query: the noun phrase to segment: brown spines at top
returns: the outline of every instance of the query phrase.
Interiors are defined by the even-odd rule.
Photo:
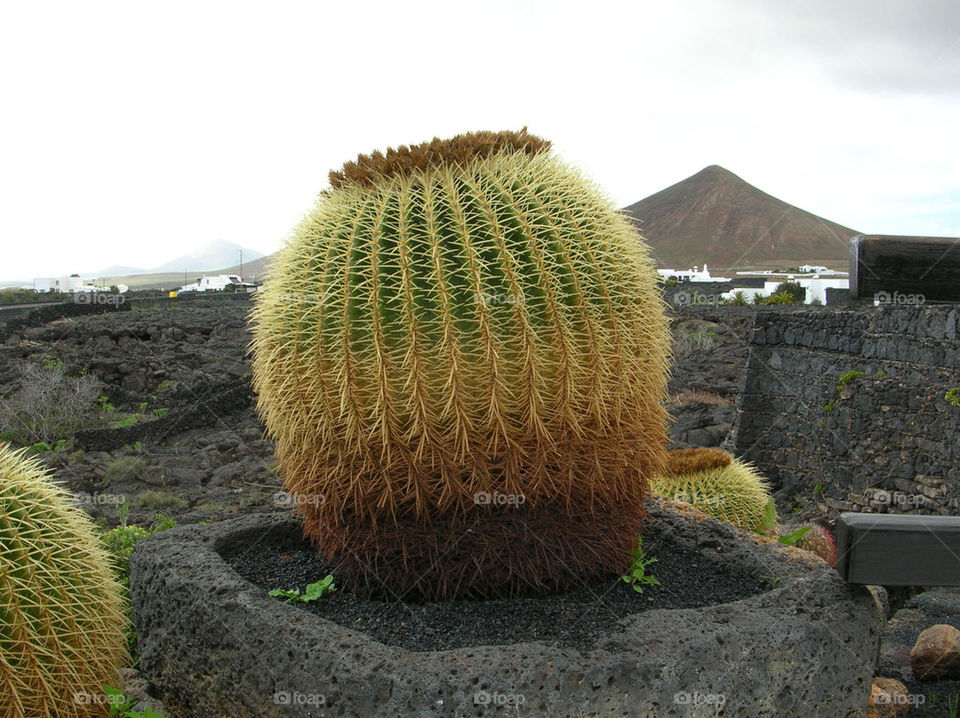
[[[717,448],[705,448],[699,447],[670,451],[667,455],[667,467],[666,474],[672,476],[697,472],[727,466],[731,463],[733,456],[727,452]]]
[[[347,161],[340,171],[330,171],[329,180],[332,188],[338,189],[345,185],[372,186],[377,178],[403,175],[418,170],[447,165],[461,165],[472,159],[485,157],[503,150],[526,153],[532,156],[550,150],[551,142],[527,132],[524,126],[520,131],[485,131],[466,133],[442,140],[436,137],[431,141],[408,147],[388,148],[385,154],[375,150],[371,155],[358,154],[357,161]]]

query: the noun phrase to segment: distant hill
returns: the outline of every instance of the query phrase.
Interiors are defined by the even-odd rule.
[[[121,265],[116,265],[94,272],[81,273],[81,276],[101,277],[102,276],[133,275],[146,273],[150,271],[146,269]]]
[[[245,281],[262,281],[268,272],[269,266],[275,254],[260,257],[254,261],[246,262],[246,252],[243,265],[234,265],[216,272],[218,274],[240,274]]]
[[[189,274],[214,270],[240,263],[240,249],[243,253],[243,258],[245,266],[248,259],[252,262],[264,256],[262,253],[225,240],[217,240],[202,247],[196,251],[179,257],[152,269],[150,273],[182,272],[186,269]]]
[[[660,267],[685,268],[706,263],[716,267],[734,267],[795,266],[802,263],[834,265],[847,263],[849,238],[860,232],[809,213],[763,192],[722,167],[713,164],[690,177],[625,208],[624,212],[636,220]]]

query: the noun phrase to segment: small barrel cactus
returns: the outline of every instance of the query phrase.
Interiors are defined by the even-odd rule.
[[[0,443],[0,716],[11,717],[55,716],[60,717],[106,715],[102,685],[119,685],[119,670],[130,661],[124,631],[127,623],[120,587],[111,574],[108,555],[100,546],[90,519],[72,504],[69,495],[53,483],[37,461]]]
[[[663,406],[670,339],[653,265],[636,230],[596,188],[550,153],[550,144],[523,132],[479,132],[361,157],[330,174],[331,186],[277,257],[254,310],[253,375],[259,411],[276,446],[277,464],[308,533],[333,564],[338,583],[356,592],[428,599],[538,592],[624,571],[639,533],[648,481],[663,465],[666,417]]]
[[[778,526],[778,533],[782,536],[795,536],[800,532],[800,536],[790,543],[795,546],[814,553],[832,566],[836,565],[837,555],[836,542],[830,530],[819,524],[813,523],[809,524],[793,523],[789,523]]]
[[[710,516],[747,530],[762,532],[769,521],[765,514],[771,499],[768,483],[751,464],[736,459],[727,452],[717,449],[686,449],[669,452],[667,460],[667,470],[653,479],[651,486],[651,492],[691,504]]]

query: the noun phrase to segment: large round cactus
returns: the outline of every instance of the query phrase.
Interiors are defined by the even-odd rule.
[[[106,716],[102,685],[119,685],[119,671],[129,660],[124,630],[126,625],[121,590],[110,572],[108,554],[100,547],[89,518],[71,504],[69,496],[51,481],[38,463],[0,443],[0,716]]]
[[[710,516],[744,529],[760,532],[764,530],[766,523],[765,513],[771,498],[769,485],[752,464],[736,459],[722,449],[696,448],[673,451],[668,454],[666,471],[652,480],[650,489],[655,493],[689,503]]]
[[[362,593],[428,598],[498,595],[548,589],[624,570],[636,541],[648,479],[663,466],[666,415],[662,407],[670,339],[653,265],[638,234],[597,188],[551,154],[548,142],[523,132],[475,133],[358,158],[330,175],[331,185],[277,257],[254,310],[253,375],[259,410],[275,443],[278,465],[311,537],[334,563],[338,582]]]

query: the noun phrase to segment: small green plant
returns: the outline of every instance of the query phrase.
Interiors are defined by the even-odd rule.
[[[846,386],[849,382],[856,378],[864,375],[864,372],[853,370],[846,373],[840,377],[839,383],[837,387],[838,391],[842,391]]]
[[[36,453],[41,453],[53,450],[50,444],[46,442],[38,442],[31,445],[31,450]]]
[[[116,429],[128,427],[138,423],[138,417],[135,415],[131,415],[110,424],[110,429]]]
[[[636,593],[643,593],[644,587],[654,585],[660,585],[659,581],[652,575],[647,572],[647,567],[658,560],[655,558],[645,558],[642,545],[642,537],[638,537],[637,548],[632,551],[632,555],[633,561],[626,574],[622,576],[622,580],[630,585]]]
[[[764,508],[762,523],[762,529],[760,533],[770,536],[777,536],[777,523],[778,519],[774,497],[770,497]]]
[[[824,407],[824,411],[833,411],[835,407],[835,406],[832,402],[827,404]]]
[[[301,593],[298,589],[287,590],[283,589],[274,589],[268,592],[271,597],[282,597],[288,602],[308,603],[321,598],[324,594],[336,591],[333,574],[329,574],[322,579],[307,586],[305,592]]]
[[[121,718],[167,718],[161,714],[157,713],[150,708],[146,708],[142,711],[137,711],[133,709],[135,702],[133,699],[127,698],[121,690],[109,685],[103,685],[102,688],[108,699],[109,709],[109,715]]]
[[[169,518],[160,514],[155,514],[149,527],[127,526],[127,518],[129,511],[129,504],[123,503],[117,508],[120,525],[100,535],[100,542],[107,550],[112,571],[121,587],[127,611],[129,611],[129,561],[138,541],[175,526],[176,522]],[[129,623],[125,631],[129,651],[132,656],[137,656],[136,631]]]
[[[117,410],[109,401],[108,396],[100,396],[96,399],[99,405],[99,409],[104,412],[113,412]]]
[[[876,373],[876,376],[881,378],[886,377],[886,373],[882,370],[878,370]]]
[[[778,537],[778,541],[784,545],[795,546],[812,528],[812,526],[808,525],[782,535]]]
[[[143,507],[154,509],[184,509],[189,506],[188,502],[182,497],[173,493],[154,490],[147,490],[140,494],[138,498],[138,504]]]
[[[156,408],[151,411],[156,417],[161,418],[165,416],[169,412],[169,408]]]
[[[741,290],[734,292],[734,293],[729,301],[730,305],[737,306],[744,306],[748,305],[748,301],[745,292]]]
[[[953,387],[946,392],[944,396],[945,401],[955,407],[960,407],[960,387]]]

